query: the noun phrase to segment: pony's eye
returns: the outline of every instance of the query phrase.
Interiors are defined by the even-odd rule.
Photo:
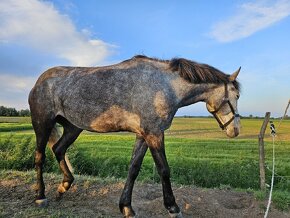
[[[236,97],[237,97],[238,100],[240,97],[239,93]]]

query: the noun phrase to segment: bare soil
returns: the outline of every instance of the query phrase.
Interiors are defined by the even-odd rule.
[[[45,174],[46,191],[49,202],[47,208],[38,208],[34,203],[35,190],[34,181],[34,174],[28,173],[8,174],[0,177],[0,217],[122,217],[118,207],[118,202],[124,185],[124,181],[112,180],[105,180],[89,177],[77,176],[74,184],[59,202],[56,198],[56,189],[62,177],[49,174]],[[252,193],[240,192],[236,192],[232,190],[208,189],[203,189],[190,186],[173,186],[177,202],[182,210],[184,217],[203,217],[207,218],[216,217],[232,217],[236,218],[243,217],[264,217],[265,202],[257,201]],[[163,206],[162,188],[160,184],[141,183],[137,183],[134,189],[133,196],[133,207],[137,213],[138,217],[170,217]],[[282,212],[272,207],[269,216],[270,218],[282,218],[290,217],[290,213]]]

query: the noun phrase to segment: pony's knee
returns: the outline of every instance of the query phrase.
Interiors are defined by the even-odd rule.
[[[163,168],[158,170],[158,172],[160,176],[163,180],[168,180],[170,177],[170,172],[169,168],[164,168],[163,166]]]
[[[35,165],[38,166],[43,164],[45,160],[45,153],[41,152],[40,152],[36,150],[35,153]]]

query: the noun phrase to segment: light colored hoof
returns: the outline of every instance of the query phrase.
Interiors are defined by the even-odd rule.
[[[170,217],[173,218],[183,218],[183,216],[181,212],[177,213],[169,213]]]
[[[60,185],[58,187],[57,191],[62,194],[66,192],[71,186],[71,184],[67,182],[64,182],[60,183]]]
[[[66,191],[71,187],[71,184],[67,182],[64,182],[63,184],[63,188],[64,187]]]
[[[45,207],[49,204],[48,203],[47,199],[37,199],[39,200],[35,200],[36,205],[40,207]]]
[[[66,190],[62,183],[58,186],[57,192],[58,191],[59,193],[63,193],[62,194],[66,192]]]
[[[123,209],[124,218],[135,218],[136,216],[135,212],[131,209],[133,208],[125,207]]]

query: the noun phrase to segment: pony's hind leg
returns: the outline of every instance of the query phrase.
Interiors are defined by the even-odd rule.
[[[63,135],[62,136],[55,145],[53,145],[52,149],[54,153],[59,164],[60,168],[63,173],[64,177],[62,183],[59,185],[58,190],[58,197],[60,198],[64,192],[66,192],[70,187],[73,182],[74,178],[71,172],[70,171],[65,159],[65,155],[66,151],[70,145],[74,142],[82,131],[82,129],[80,129],[72,124],[66,120],[62,119],[60,123],[63,125],[64,129]]]
[[[36,139],[35,160],[35,166],[37,173],[37,177],[36,192],[37,192],[35,201],[37,205],[42,206],[46,206],[47,204],[47,200],[45,196],[45,187],[43,179],[43,167],[45,160],[45,150],[47,142],[48,142],[49,136],[54,125],[54,121],[51,121],[43,122],[39,120],[32,119],[32,121],[33,127],[36,135]]]
[[[127,180],[124,187],[119,203],[119,207],[121,212],[126,218],[133,217],[135,216],[135,213],[131,205],[132,194],[134,183],[139,173],[140,169],[144,156],[146,153],[148,147],[143,137],[141,137],[137,135],[136,137],[136,141],[131,160]]]

